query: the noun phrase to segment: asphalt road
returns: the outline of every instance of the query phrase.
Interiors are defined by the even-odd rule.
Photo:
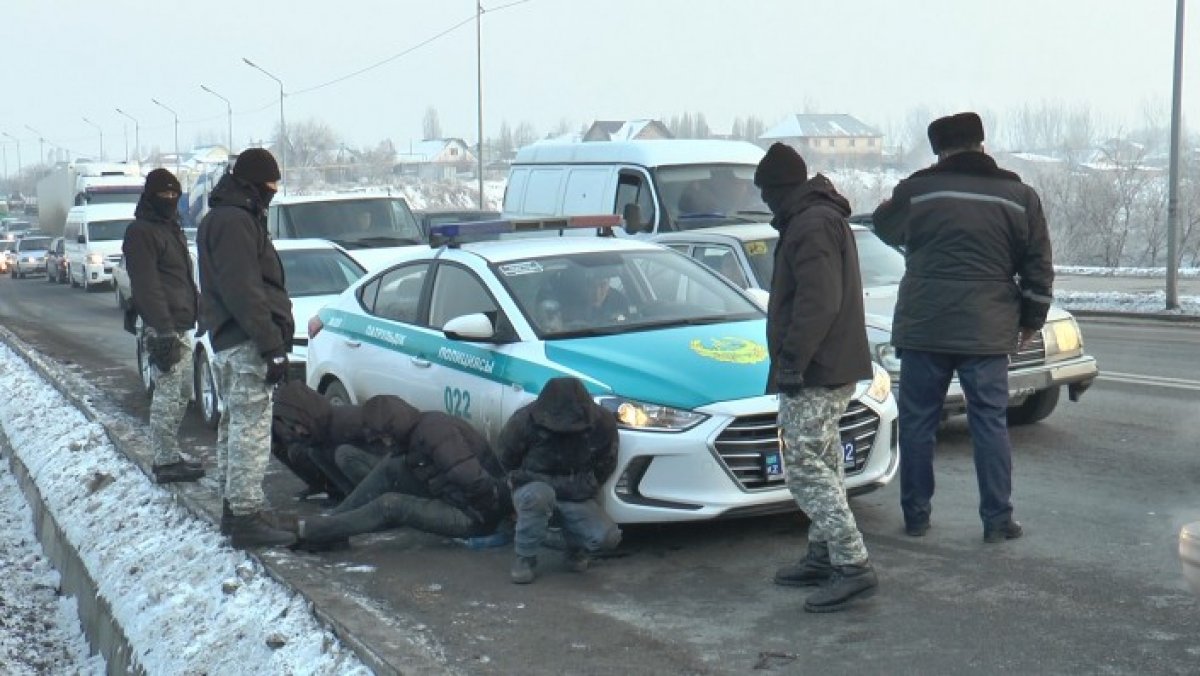
[[[355,539],[351,550],[316,555],[284,553],[276,556],[361,607],[362,626],[425,645],[449,667],[468,673],[720,674],[753,672],[851,674],[1196,674],[1200,669],[1200,604],[1183,583],[1175,539],[1182,524],[1200,520],[1200,324],[1095,319],[1082,321],[1087,350],[1098,358],[1103,376],[1078,404],[1065,400],[1046,422],[1013,430],[1015,515],[1027,527],[1024,539],[997,545],[983,544],[966,422],[954,419],[943,428],[937,461],[939,485],[929,536],[915,540],[902,534],[897,485],[851,500],[882,582],[878,595],[858,608],[831,616],[802,612],[803,591],[772,586],[773,568],[802,554],[807,526],[799,514],[704,524],[628,529],[620,551],[583,576],[562,572],[556,551],[542,556],[541,577],[528,588],[508,583],[509,550],[469,551],[440,539],[401,531]],[[49,356],[90,375],[111,394],[111,410],[144,419],[147,409],[134,368],[132,339],[124,333],[112,295],[0,278],[0,322]],[[296,483],[275,467],[267,480],[272,499],[283,504]],[[185,436],[211,461],[212,434],[190,417]]]

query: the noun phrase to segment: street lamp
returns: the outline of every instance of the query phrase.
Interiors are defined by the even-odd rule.
[[[484,193],[484,149],[483,126],[483,104],[481,38],[481,17],[483,13],[482,2],[477,0],[476,24],[477,60],[477,113],[478,135],[478,164],[479,210],[485,210]]]
[[[284,112],[284,87],[282,81],[274,75],[251,61],[247,58],[243,57],[243,61],[249,66],[263,73],[273,80],[279,85],[280,97],[280,151],[282,185],[281,188],[283,194],[286,195],[286,148],[287,142]]]
[[[104,160],[103,137],[103,132],[101,126],[91,121],[87,117],[82,117],[83,121],[96,128],[99,134],[99,158],[102,162]]]
[[[135,157],[140,163],[140,130],[138,120],[121,109],[119,108],[115,108],[116,112],[133,121],[135,125],[135,144],[134,153]]]
[[[225,97],[203,84],[200,84],[201,89],[211,94],[225,102],[227,109],[228,131],[228,152],[233,155],[233,139],[232,110],[230,101]]]
[[[39,140],[39,163],[45,163],[44,149],[45,139],[41,133],[37,130],[26,124],[25,128],[37,135]]]
[[[175,153],[176,177],[178,178],[180,171],[180,159],[178,139],[178,125],[179,125],[177,113],[172,109],[156,99],[152,98],[153,103],[163,108],[172,114],[174,119],[174,135]]]
[[[0,132],[4,136],[14,141],[16,145],[17,154],[18,170],[18,181],[22,172],[21,161],[20,146],[20,142],[18,138],[6,132]]]

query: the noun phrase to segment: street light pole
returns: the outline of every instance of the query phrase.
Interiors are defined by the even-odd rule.
[[[25,125],[25,128],[37,135],[39,140],[39,164],[44,164],[45,162],[44,148],[45,140],[40,132],[28,125]]]
[[[483,12],[481,0],[477,0],[476,26],[477,40],[477,123],[478,145],[478,166],[479,210],[485,210],[484,191],[484,177],[483,173],[484,163],[483,111],[481,40],[481,16]]]
[[[140,130],[138,121],[135,118],[119,108],[114,109],[120,114],[133,121],[135,125],[135,143],[134,154],[136,159],[140,162]]]
[[[84,116],[83,121],[96,128],[99,134],[99,158],[102,162],[104,159],[103,134],[102,128],[100,125],[93,122]]]
[[[174,134],[175,154],[176,176],[178,179],[180,172],[180,159],[178,139],[178,127],[179,125],[177,112],[160,102],[156,99],[152,98],[153,103],[163,108],[172,114],[174,119]]]
[[[1178,194],[1181,127],[1184,9],[1184,0],[1177,0],[1174,54],[1173,91],[1170,138],[1168,178],[1167,227],[1167,255],[1168,259],[1166,273],[1165,306],[1167,310],[1176,310],[1180,307],[1178,295],[1178,272],[1180,253]]]
[[[281,188],[282,194],[286,195],[286,153],[287,139],[284,112],[284,99],[285,95],[283,83],[279,78],[269,72],[243,56],[243,61],[249,66],[263,73],[273,80],[279,85],[280,105],[280,158],[282,183]]]
[[[20,142],[18,138],[6,132],[0,132],[6,137],[14,141],[16,146],[17,155],[18,171],[17,173],[19,182],[22,171],[20,147]]]
[[[234,152],[233,141],[232,109],[230,101],[225,97],[203,84],[200,84],[201,89],[215,96],[225,102],[227,109],[228,133],[228,151],[231,156]]]

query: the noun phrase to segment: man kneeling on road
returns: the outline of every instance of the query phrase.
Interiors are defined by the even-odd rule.
[[[306,486],[296,497],[301,500],[324,494],[328,506],[335,506],[351,492],[390,449],[369,447],[366,441],[361,405],[336,405],[301,381],[291,381],[280,385],[273,396],[271,447],[273,456],[305,482]],[[358,451],[344,468],[338,466],[334,456],[343,445]]]
[[[515,412],[502,429],[498,446],[501,462],[508,472],[517,519],[515,535],[515,559],[511,571],[512,583],[527,584],[534,581],[538,550],[546,538],[550,519],[556,515],[560,518],[567,549],[567,564],[572,571],[581,572],[587,570],[591,554],[613,549],[620,543],[621,531],[596,500],[600,488],[617,467],[618,433],[614,416],[592,400],[581,381],[575,378],[561,377],[549,380],[536,400]]]
[[[301,520],[297,525],[298,548],[316,551],[347,545],[349,536],[405,526],[445,536],[462,538],[491,534],[512,510],[510,495],[500,465],[485,439],[465,421],[440,412],[419,412],[397,396],[376,395],[362,405],[363,420],[370,443],[391,448],[391,453],[377,464],[331,515]],[[343,467],[360,461],[358,449],[345,445],[337,448],[336,460]]]
[[[155,481],[160,484],[197,480],[205,474],[201,464],[185,458],[181,453],[178,434],[193,387],[193,353],[189,334],[197,322],[199,293],[196,286],[186,238],[179,223],[177,208],[181,193],[180,183],[169,170],[158,168],[148,174],[143,193],[135,210],[135,219],[126,230],[122,248],[130,280],[133,307],[143,321],[142,343],[147,359],[158,372],[152,397],[150,416],[151,445],[154,451],[152,466]]]

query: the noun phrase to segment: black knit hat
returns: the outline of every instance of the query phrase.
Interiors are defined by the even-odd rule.
[[[280,169],[273,155],[264,148],[249,148],[238,155],[232,171],[233,175],[255,185],[281,180]]]
[[[181,186],[178,180],[169,170],[162,168],[158,168],[153,170],[147,175],[144,188],[144,194],[152,195],[162,192],[172,191],[176,193],[182,193]]]
[[[939,154],[947,149],[965,148],[980,145],[984,140],[984,130],[981,118],[975,112],[964,112],[934,120],[928,127],[928,136],[933,154]]]
[[[808,178],[806,163],[794,148],[784,143],[776,142],[768,150],[757,166],[754,177],[754,184],[760,188],[776,187],[804,183]]]

